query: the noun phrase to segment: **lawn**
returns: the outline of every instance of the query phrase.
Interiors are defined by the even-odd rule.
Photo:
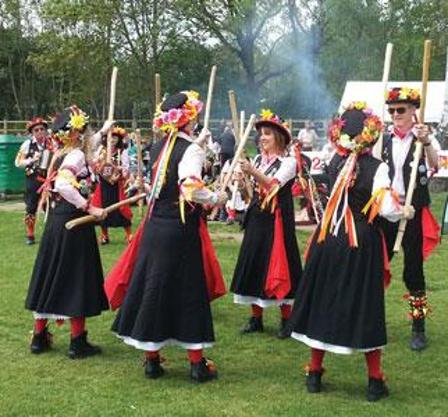
[[[28,345],[31,337],[32,317],[23,307],[29,279],[38,246],[28,247],[24,245],[22,212],[0,212],[0,231],[2,252],[0,286],[1,294],[0,327],[1,341],[0,416],[223,416],[381,416],[432,417],[448,415],[448,351],[446,342],[448,315],[446,304],[448,297],[448,246],[445,241],[425,266],[433,312],[428,322],[429,348],[421,353],[411,352],[408,347],[410,328],[406,316],[406,305],[402,298],[405,290],[401,280],[402,259],[399,255],[393,262],[393,280],[387,295],[387,318],[389,343],[385,352],[384,366],[391,393],[390,398],[375,404],[365,402],[366,379],[363,355],[346,356],[326,355],[325,392],[318,395],[307,395],[303,384],[304,376],[303,368],[308,359],[308,349],[294,340],[281,341],[275,338],[279,319],[278,311],[271,309],[265,313],[265,334],[241,336],[238,331],[248,317],[248,309],[233,304],[230,294],[212,304],[217,344],[207,354],[218,364],[219,380],[200,386],[190,383],[185,352],[177,347],[164,350],[166,374],[162,379],[154,381],[143,378],[142,353],[121,343],[109,330],[115,313],[109,312],[87,322],[91,341],[103,347],[103,355],[81,361],[71,361],[66,355],[69,339],[69,324],[52,328],[55,344],[51,353],[38,356],[30,355]],[[230,281],[239,247],[238,227],[212,224],[210,228],[226,279]],[[104,268],[107,272],[125,245],[121,230],[112,232],[112,243],[100,249]],[[444,196],[436,194],[434,208],[439,220]],[[303,252],[307,234],[298,231],[300,247]]]

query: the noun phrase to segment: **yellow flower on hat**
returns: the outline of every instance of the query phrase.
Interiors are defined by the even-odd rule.
[[[70,127],[73,129],[81,130],[86,124],[86,119],[84,115],[80,114],[72,114],[70,120]]]
[[[417,89],[411,89],[411,90],[409,94],[410,99],[414,100],[418,100],[420,97],[420,91]]]
[[[362,110],[366,108],[367,107],[367,103],[363,101],[358,101],[354,103],[354,108],[357,110]]]
[[[407,87],[402,87],[400,91],[399,99],[404,100],[406,100],[410,94],[411,93],[411,89]]]
[[[262,109],[260,115],[262,120],[268,120],[272,119],[274,115],[270,109]]]

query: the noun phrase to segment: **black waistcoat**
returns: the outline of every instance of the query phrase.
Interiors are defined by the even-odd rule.
[[[428,180],[426,163],[424,154],[423,152],[418,164],[418,168],[417,172],[416,185],[413,196],[412,203],[415,209],[419,209],[430,204],[430,197],[428,187]],[[382,157],[385,163],[387,163],[389,167],[389,176],[392,182],[395,175],[395,169],[393,161],[393,149],[392,144],[393,142],[391,134],[385,134],[383,138],[383,144]],[[413,156],[415,148],[416,139],[414,136],[413,142],[407,155],[403,167],[403,175],[405,190],[408,190],[412,167]]]
[[[352,211],[355,220],[360,221],[367,221],[367,217],[361,213],[362,210],[371,198],[372,192],[373,180],[381,161],[369,155],[360,155],[356,165],[356,175],[354,183],[349,192],[348,203]],[[328,168],[331,186],[333,187],[338,175],[344,164],[347,158],[339,155],[335,154],[331,160]],[[340,210],[342,207],[343,203],[341,203]]]
[[[177,137],[168,164],[165,180],[158,198],[155,203],[152,214],[154,216],[180,219],[179,200],[179,185],[178,166],[184,154],[191,142],[181,137]],[[154,144],[151,150],[150,161],[149,166],[150,168],[151,184],[153,180],[154,167],[157,160],[166,140],[167,139],[163,139]],[[188,217],[199,211],[194,204],[192,207],[189,203],[185,203],[185,212]]]

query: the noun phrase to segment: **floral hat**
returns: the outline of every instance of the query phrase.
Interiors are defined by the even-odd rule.
[[[378,139],[383,129],[383,124],[379,117],[373,114],[372,110],[368,108],[366,102],[353,102],[348,105],[340,116],[331,122],[328,133],[331,141],[339,152],[343,154],[352,153],[359,153],[368,148],[372,147]]]
[[[37,126],[40,125],[44,126],[46,130],[48,127],[48,123],[44,118],[40,117],[34,117],[29,121],[27,122],[26,127],[29,133],[30,132],[31,134],[32,129]]]
[[[112,129],[112,136],[114,136],[120,139],[122,139],[126,137],[127,135],[127,131],[123,128],[117,126]]]
[[[386,104],[409,103],[413,105],[417,108],[419,108],[421,99],[420,93],[420,89],[414,89],[406,87],[396,87],[391,89],[386,92]]]
[[[285,143],[286,145],[290,143],[292,139],[288,124],[287,122],[286,122],[277,115],[273,113],[270,109],[262,109],[259,119],[255,122],[255,127],[258,131],[263,126],[271,127],[281,132],[285,138]]]
[[[203,103],[199,99],[199,93],[192,91],[183,91],[165,99],[161,105],[159,105],[153,119],[153,127],[161,130],[166,133],[177,131],[182,127],[186,125],[191,121],[196,119],[203,107]]]
[[[69,131],[77,131],[83,134],[89,122],[89,116],[75,105],[73,105],[61,111],[61,113],[57,114],[53,120],[52,130],[55,137],[58,141],[65,145],[71,141],[68,135]]]

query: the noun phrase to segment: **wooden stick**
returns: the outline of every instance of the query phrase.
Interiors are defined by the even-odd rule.
[[[243,152],[249,136],[255,122],[256,117],[255,114],[252,114],[249,120],[244,133],[243,137],[242,137],[234,156],[228,172],[222,184],[222,190],[225,190],[229,183],[231,179],[236,166],[240,159]]]
[[[239,134],[239,138],[238,143],[240,139],[241,141],[241,136],[242,136],[244,132],[245,118],[245,112],[243,109],[240,113],[240,117]]]
[[[113,121],[114,119],[115,100],[116,94],[116,86],[117,74],[118,68],[113,66],[112,76],[111,76],[110,99],[109,106],[108,121]],[[112,158],[112,129],[109,129],[107,137],[107,145],[106,162],[110,165]]]
[[[139,185],[138,192],[141,193],[144,191],[143,182],[143,157],[142,152],[141,133],[141,129],[136,129],[135,134],[136,143],[137,151],[137,180]],[[142,216],[143,214],[143,199],[138,200],[138,207],[139,215]]]
[[[391,60],[393,49],[393,43],[388,43],[386,47],[384,64],[383,71],[381,104],[382,102],[382,117],[383,123],[385,120],[385,115],[386,109],[385,96],[387,92],[390,70],[391,64]],[[383,138],[383,134],[381,134],[377,142],[374,146],[372,151],[374,156],[378,159],[382,159]]]
[[[228,94],[229,98],[229,102],[231,113],[232,120],[234,131],[235,139],[237,143],[239,142],[243,133],[240,129],[238,121],[238,113],[237,108],[236,95],[234,91],[229,89]]]
[[[142,193],[127,199],[121,201],[110,206],[105,208],[104,211],[108,214],[118,209],[122,206],[135,203],[135,202],[146,197],[146,193]],[[65,227],[68,231],[75,227],[84,224],[94,222],[99,220],[98,218],[92,215],[88,215],[66,222]]]
[[[160,75],[161,74],[157,73],[155,75],[155,109],[161,102],[161,80]]]
[[[208,129],[209,127],[210,115],[212,99],[214,87],[216,76],[217,67],[215,64],[212,68],[209,81],[207,97],[206,107],[204,119],[204,129]]]
[[[420,102],[420,116],[418,122],[423,125],[425,118],[425,113],[427,89],[431,56],[431,41],[426,39],[424,46],[423,66],[422,77],[421,104]],[[418,164],[421,158],[423,150],[423,145],[418,139],[415,143],[415,148],[413,156],[412,168],[404,206],[409,206],[411,205],[416,182],[418,168]],[[399,252],[407,223],[406,219],[400,220],[397,236],[393,250],[393,252]]]

